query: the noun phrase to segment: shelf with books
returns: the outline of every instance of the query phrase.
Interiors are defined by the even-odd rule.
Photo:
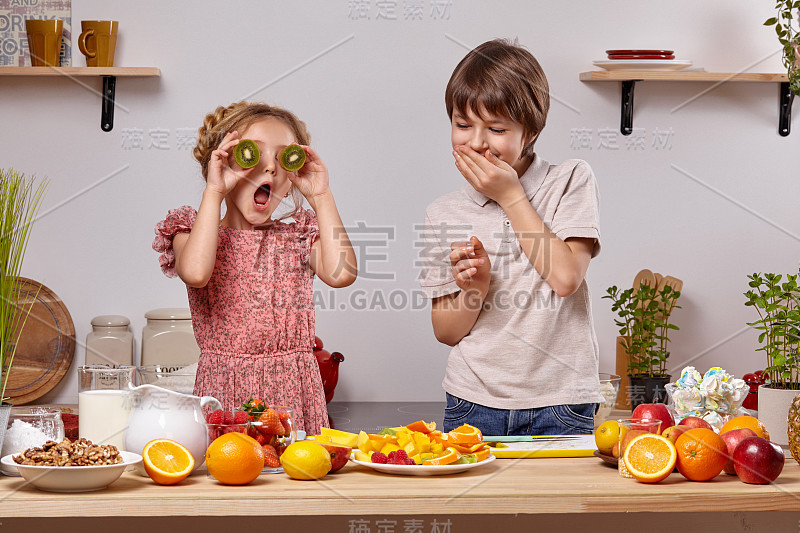
[[[102,77],[102,86],[101,130],[109,132],[113,129],[116,77],[161,77],[161,70],[156,67],[28,67],[0,66],[0,77],[63,77],[67,78],[90,77]]]

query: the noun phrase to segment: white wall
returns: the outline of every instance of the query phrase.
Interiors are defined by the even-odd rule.
[[[138,345],[147,309],[188,305],[182,282],[162,276],[152,244],[154,224],[172,207],[199,203],[203,182],[188,149],[178,149],[176,135],[184,128],[196,130],[206,112],[245,97],[291,108],[310,126],[314,145],[330,168],[332,186],[345,224],[365,223],[374,233],[353,240],[377,239],[384,227],[395,231],[393,241],[364,251],[386,258],[360,262],[374,273],[392,274],[394,280],[359,279],[353,287],[337,291],[335,304],[345,303],[346,310],[319,310],[317,328],[328,348],[345,353],[336,400],[431,401],[444,398],[440,385],[448,349],[433,338],[427,308],[367,312],[352,305],[396,291],[407,295],[416,290],[414,231],[428,202],[464,183],[452,164],[443,94],[450,73],[469,48],[495,37],[518,37],[539,59],[548,74],[553,100],[548,123],[536,148],[549,161],[583,157],[593,166],[601,189],[602,252],[588,273],[603,370],[613,371],[615,329],[604,291],[612,284],[628,286],[642,267],[684,279],[684,292],[674,318],[681,330],[673,334],[671,366],[677,373],[688,360],[702,370],[718,364],[739,375],[765,365],[752,330],[738,334],[755,313],[743,305],[747,274],[757,271],[796,272],[798,265],[800,174],[797,169],[800,126],[787,138],[777,135],[777,84],[727,83],[713,88],[709,83],[641,83],[636,86],[634,126],[644,130],[647,144],[640,150],[629,149],[619,129],[619,84],[580,82],[577,77],[609,48],[668,48],[710,71],[781,72],[777,39],[761,22],[771,15],[773,3],[738,0],[651,2],[628,1],[574,2],[452,0],[444,18],[431,16],[432,1],[395,1],[395,19],[376,18],[378,1],[368,1],[370,20],[352,20],[350,0],[323,2],[96,1],[73,0],[73,27],[83,18],[120,20],[117,66],[158,66],[161,79],[117,79],[115,129],[107,134],[100,130],[99,79],[0,78],[0,165],[51,179],[41,218],[35,227],[22,274],[43,282],[64,300],[74,320],[78,342],[75,365],[84,362],[83,344],[92,316],[114,313],[130,316]],[[76,402],[78,394],[73,369],[44,401]],[[169,131],[169,150],[149,148],[151,130]],[[133,150],[125,144],[134,128],[143,132],[145,147]],[[614,132],[617,150],[598,147],[603,131]],[[656,131],[669,132],[669,147],[659,148],[651,144]],[[424,4],[421,20],[405,17],[406,6]],[[590,147],[579,147],[574,136],[579,129],[591,133]],[[79,31],[73,31],[73,65],[84,65],[75,43]]]

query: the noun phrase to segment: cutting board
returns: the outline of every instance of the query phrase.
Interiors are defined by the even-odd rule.
[[[498,458],[531,458],[554,457],[591,457],[597,449],[594,435],[579,435],[573,440],[538,440],[534,439],[518,442],[503,442],[504,448],[490,448],[491,453]]]
[[[73,360],[75,351],[75,331],[72,319],[65,305],[55,293],[41,283],[25,278],[19,278],[21,304],[26,308],[33,304],[30,314],[22,329],[5,392],[8,402],[15,405],[22,405],[33,401],[43,396],[54,388],[66,374]]]

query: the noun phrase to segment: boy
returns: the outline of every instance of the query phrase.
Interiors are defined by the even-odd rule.
[[[452,347],[443,384],[447,398],[444,420],[445,432],[467,422],[488,435],[512,435],[592,433],[596,403],[602,401],[597,373],[599,352],[592,322],[588,287],[584,279],[591,259],[599,253],[598,193],[594,175],[586,163],[575,159],[554,166],[533,153],[534,142],[545,125],[549,104],[548,83],[540,65],[525,48],[497,39],[478,46],[459,63],[448,82],[445,97],[456,166],[468,183],[463,189],[437,199],[427,208],[423,237],[427,257],[423,258],[420,285],[432,301],[432,322],[436,339]]]

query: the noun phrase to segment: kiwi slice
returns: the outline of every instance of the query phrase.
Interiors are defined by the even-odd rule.
[[[251,168],[258,164],[260,157],[260,151],[257,145],[254,141],[247,139],[243,139],[235,146],[234,153],[234,158],[238,165],[245,169]]]
[[[300,170],[306,162],[306,154],[302,147],[296,144],[291,144],[284,149],[280,154],[279,159],[280,164],[286,171],[293,172]]]

